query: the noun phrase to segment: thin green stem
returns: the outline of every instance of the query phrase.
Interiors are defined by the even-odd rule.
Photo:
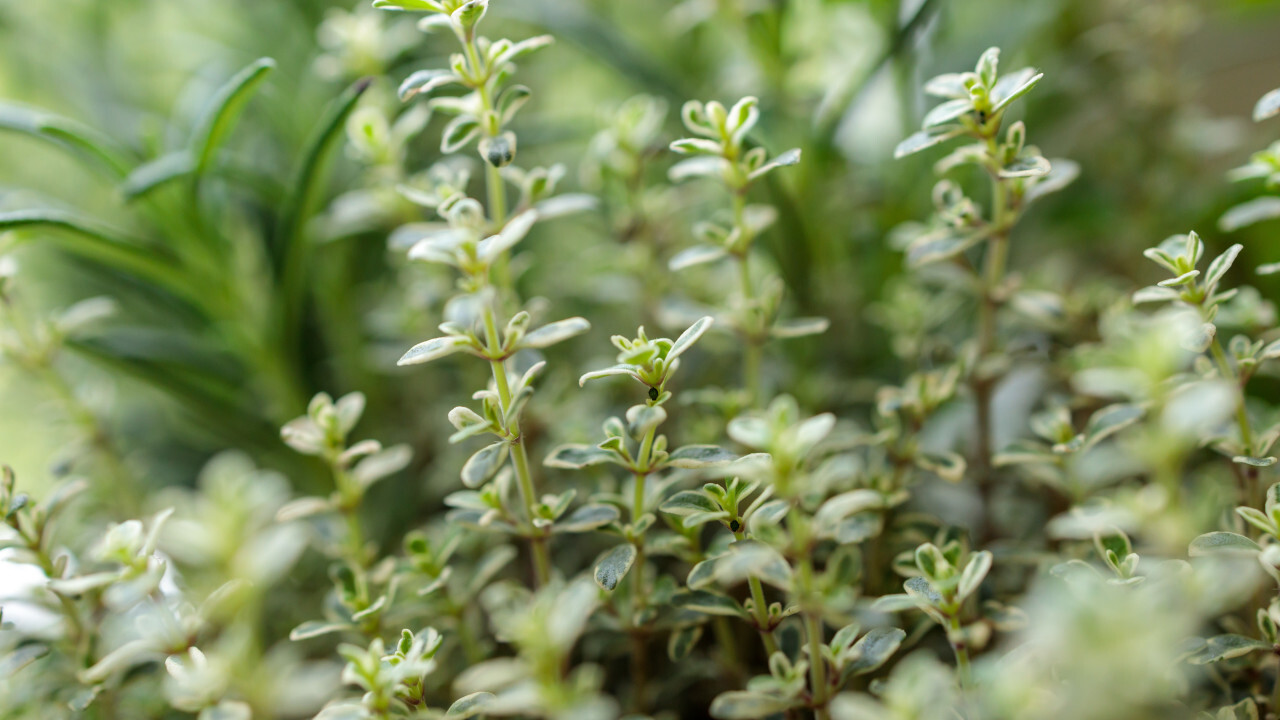
[[[79,649],[79,654],[88,662],[88,642],[89,638],[78,608],[73,599],[60,592],[49,589],[58,599],[64,614],[71,628],[69,638]],[[52,559],[45,548],[45,534],[42,526],[39,532],[33,532],[30,536],[19,528],[19,532],[36,558],[37,564],[49,580],[57,579],[57,572]]]
[[[998,317],[1001,300],[999,294],[1006,270],[1009,241],[1009,231],[1015,219],[1010,213],[1006,182],[998,173],[1003,164],[997,139],[998,125],[985,136],[991,181],[991,207],[990,230],[981,278],[978,317],[978,344],[975,365],[970,381],[975,403],[975,431],[974,464],[975,476],[984,500],[989,499],[992,485],[993,429],[993,398],[998,378],[990,376],[990,367],[986,362],[999,352]],[[982,536],[989,536],[993,531],[993,524],[988,513],[984,518]]]
[[[545,534],[534,525],[536,492],[518,418],[512,418],[510,426],[504,428],[511,444],[511,453],[519,490],[529,525],[529,537],[538,587],[544,586],[550,581],[551,565]],[[487,348],[491,358],[490,365],[499,396],[501,413],[505,417],[512,404],[512,396],[504,362],[497,359],[501,351],[498,338],[495,313],[491,305],[486,304],[483,314]]]
[[[827,662],[822,655],[822,644],[825,639],[822,628],[822,616],[813,606],[813,561],[809,559],[809,553],[802,553],[800,561],[800,605],[804,610],[804,622],[805,634],[809,636],[809,690],[813,697],[814,715],[827,718]]]
[[[953,615],[948,618],[947,635],[957,661],[957,671],[961,689],[966,692],[972,690],[972,677],[970,660],[967,647],[961,635],[961,626],[958,616]]]
[[[93,412],[79,399],[64,377],[49,364],[40,366],[40,373],[45,382],[61,400],[67,413],[89,440],[113,485],[110,494],[119,507],[128,515],[134,514],[136,503],[131,502],[138,492],[119,452],[103,424]]]
[[[764,593],[762,583],[758,578],[751,576],[748,581],[753,607],[753,619],[759,631],[767,653],[770,656],[779,649],[772,631],[767,602]],[[741,541],[745,538],[745,531],[741,531],[735,533],[736,540]]]
[[[508,215],[506,191],[500,168],[485,160],[486,191],[491,223],[495,232],[505,224]],[[482,79],[474,88],[480,101],[482,118],[495,110],[491,89],[489,85],[489,68],[486,68],[476,46],[474,32],[459,37],[463,44],[468,62],[475,76]],[[511,290],[511,280],[509,266],[509,253],[503,252],[493,265],[497,285],[504,290]],[[497,136],[489,123],[481,121],[482,132],[487,140]],[[496,132],[502,132],[500,126]]]
[[[1237,390],[1238,398],[1236,413],[1236,419],[1241,435],[1243,450],[1246,455],[1253,455],[1253,437],[1250,421],[1247,413],[1245,388],[1241,379],[1233,369],[1216,335],[1210,345],[1210,350],[1216,364],[1224,379],[1230,380]]]
[[[484,654],[476,638],[475,633],[469,621],[467,610],[468,606],[464,604],[459,604],[451,598],[450,602],[457,624],[457,636],[464,655],[469,665],[476,665],[484,659]]]
[[[718,616],[712,620],[712,626],[721,658],[721,667],[729,670],[735,680],[742,677],[743,673],[740,657],[738,655],[734,630],[726,617]]]
[[[746,343],[743,358],[743,385],[747,395],[746,403],[748,407],[756,407],[761,394],[761,370],[762,352],[761,335],[763,328],[757,327],[760,315],[758,311],[754,287],[752,283],[749,261],[751,241],[750,229],[745,220],[745,194],[737,191],[733,196],[734,227],[739,233],[741,251],[736,254],[739,271],[740,288],[743,306],[743,331]]]

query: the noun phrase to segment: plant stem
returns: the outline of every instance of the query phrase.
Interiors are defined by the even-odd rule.
[[[1238,401],[1236,411],[1236,419],[1240,431],[1244,454],[1253,455],[1253,439],[1251,427],[1247,412],[1245,388],[1243,382],[1233,369],[1216,335],[1210,345],[1210,350],[1221,375],[1236,387],[1238,395]]]
[[[735,255],[739,269],[740,288],[742,294],[745,343],[743,362],[743,385],[747,395],[746,402],[747,407],[756,407],[761,393],[761,371],[762,349],[760,338],[761,328],[754,327],[757,319],[757,313],[755,293],[751,278],[749,262],[751,239],[750,230],[745,221],[745,194],[737,191],[733,196],[734,225],[740,236],[741,251]]]
[[[507,204],[504,184],[500,169],[486,160],[485,163],[486,191],[492,228],[494,232],[502,228],[507,218]],[[465,49],[467,59],[473,73],[485,79],[475,87],[482,109],[481,118],[494,110],[488,79],[489,75],[476,46],[474,33],[468,33],[459,37]],[[511,280],[509,266],[509,253],[503,252],[493,265],[497,285],[504,290],[511,290]],[[486,122],[481,122],[482,130],[486,139],[491,139],[496,136]]]
[[[103,424],[92,411],[77,397],[65,378],[49,365],[45,363],[40,369],[45,382],[61,400],[67,413],[87,437],[103,465],[107,475],[114,486],[109,493],[126,515],[135,515],[136,503],[132,502],[138,492],[119,452]]]
[[[824,720],[828,717],[827,705],[829,701],[826,666],[821,650],[825,638],[819,602],[815,602],[814,570],[811,556],[813,548],[809,520],[793,501],[788,517],[788,529],[792,535],[793,549],[798,560],[797,579],[797,599],[802,610],[805,630],[809,645],[811,703],[814,709],[815,717]]]
[[[970,661],[967,647],[960,637],[961,626],[958,616],[952,615],[948,620],[947,632],[948,638],[956,658],[958,675],[961,689],[966,692],[971,690],[972,681]]]
[[[71,627],[71,633],[68,639],[79,648],[78,653],[83,656],[87,665],[90,659],[88,655],[89,638],[78,608],[73,599],[63,593],[50,589],[49,591],[58,598],[65,617]],[[20,534],[36,558],[38,566],[50,580],[57,579],[56,569],[52,559],[45,548],[46,541],[44,529],[42,526],[39,531],[29,535],[18,528]]]
[[[737,651],[737,644],[733,628],[729,623],[728,618],[721,616],[717,616],[711,621],[716,640],[716,644],[721,653],[721,666],[729,670],[735,681],[741,678],[743,674],[741,660]]]
[[[476,665],[484,659],[484,654],[478,643],[468,618],[466,605],[458,605],[455,601],[451,600],[457,624],[457,631],[459,642],[465,657],[469,665]]]
[[[761,581],[753,576],[749,576],[748,581],[753,607],[754,619],[769,657],[779,649],[770,626],[768,606]],[[745,538],[745,531],[735,532],[735,537],[739,542]]]
[[[1000,147],[995,139],[998,126],[985,136],[991,181],[991,233],[983,263],[979,304],[977,355],[970,382],[974,396],[976,415],[974,458],[975,476],[985,507],[989,507],[992,484],[993,426],[993,399],[998,378],[989,376],[990,369],[987,361],[999,351],[998,332],[999,288],[1003,282],[1006,269],[1010,229],[1014,221],[1009,215],[1009,206],[1005,183],[998,173],[1004,162],[1000,158]],[[993,525],[989,511],[984,516],[981,535],[987,537],[993,534]]]
[[[534,525],[536,493],[518,418],[512,418],[512,425],[505,428],[511,447],[511,452],[519,490],[529,524],[529,536],[537,584],[540,588],[549,582],[551,565],[545,534]],[[499,345],[495,314],[491,304],[486,303],[483,319],[491,369],[500,400],[500,409],[504,417],[511,406],[512,398],[504,362],[495,358],[499,356],[501,349]]]

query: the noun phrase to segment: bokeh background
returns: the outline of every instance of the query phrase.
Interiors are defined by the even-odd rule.
[[[686,0],[497,0],[486,32],[493,37],[552,33],[558,43],[521,66],[521,78],[537,95],[519,119],[520,163],[565,162],[565,189],[598,191],[579,170],[590,163],[590,142],[625,98],[645,92],[670,106],[658,147],[680,135],[677,109],[684,100],[760,96],[763,116],[756,138],[774,152],[801,146],[805,160],[760,191],[781,209],[781,221],[761,241],[787,286],[794,314],[827,316],[833,323],[827,335],[779,347],[768,366],[775,386],[796,393],[808,409],[864,414],[877,384],[902,380],[880,319],[900,301],[893,287],[903,263],[888,241],[894,227],[930,212],[931,157],[892,160],[893,146],[917,126],[926,105],[917,88],[934,73],[968,68],[985,47],[1001,46],[1004,66],[1035,65],[1047,76],[1018,111],[1046,156],[1072,158],[1083,167],[1079,181],[1030,213],[1015,235],[1012,268],[1034,267],[1035,284],[1066,289],[1094,282],[1134,288],[1155,277],[1138,253],[1168,235],[1196,228],[1214,246],[1244,242],[1243,267],[1280,260],[1275,221],[1226,236],[1215,228],[1220,212],[1259,190],[1227,182],[1223,174],[1276,137],[1275,125],[1254,126],[1247,117],[1256,97],[1280,84],[1280,2],[1144,0]],[[19,366],[0,365],[0,455],[34,492],[85,454],[86,423],[99,423],[145,494],[163,485],[190,484],[209,454],[233,446],[286,473],[300,492],[323,480],[323,473],[285,450],[275,428],[301,412],[312,393],[363,390],[371,399],[363,435],[414,445],[414,467],[376,492],[412,502],[370,502],[388,512],[380,531],[391,537],[454,484],[462,456],[444,446],[444,411],[479,381],[479,369],[447,363],[406,374],[393,366],[403,348],[432,334],[451,280],[442,272],[407,267],[386,245],[395,226],[422,217],[420,208],[388,198],[396,169],[340,151],[309,232],[312,253],[298,332],[283,338],[246,330],[272,311],[274,277],[251,260],[271,249],[286,186],[306,139],[328,104],[360,76],[380,77],[364,102],[398,113],[393,84],[420,67],[438,67],[453,43],[416,32],[405,18],[328,0],[0,0],[0,97],[15,104],[46,109],[95,129],[140,163],[180,146],[212,90],[255,57],[272,56],[279,65],[226,144],[238,174],[203,217],[164,217],[123,199],[118,184],[54,145],[18,133],[0,132],[0,211],[42,207],[69,209],[142,238],[158,249],[215,237],[206,276],[231,299],[222,313],[194,314],[142,283],[29,235],[4,237],[4,249],[21,264],[17,295],[33,317],[100,294],[115,299],[117,311],[58,354],[57,369],[88,416],[75,417],[64,398]],[[630,272],[644,257],[608,196],[601,210],[541,228],[528,244],[522,295],[546,297],[558,316],[585,314],[596,326],[589,337],[552,352],[552,370],[533,410],[535,432],[564,440],[583,437],[603,414],[608,394],[578,392],[573,378],[607,359],[607,336],[662,319],[661,296],[711,301],[715,274],[682,278]],[[671,192],[664,177],[670,154],[654,152],[646,178],[647,237],[659,260],[689,243],[691,222],[720,201],[711,188]],[[405,148],[401,169],[418,173],[439,158],[439,118]],[[1274,276],[1255,281],[1266,297],[1280,289]]]

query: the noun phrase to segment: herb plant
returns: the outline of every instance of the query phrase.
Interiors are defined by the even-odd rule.
[[[1196,32],[1188,4],[1062,2],[1049,33],[999,36],[1041,67],[1009,70],[996,47],[916,87],[915,76],[991,42],[996,10],[874,3],[520,3],[483,0],[363,0],[355,7],[291,0],[208,8],[267,58],[217,49],[218,63],[175,65],[193,84],[167,95],[141,74],[96,125],[14,101],[0,104],[5,154],[57,157],[53,184],[39,162],[22,163],[30,189],[0,192],[0,396],[17,420],[0,419],[0,450],[15,456],[0,475],[0,715],[6,718],[378,719],[427,718],[1003,719],[1262,718],[1280,716],[1280,417],[1275,408],[1280,340],[1274,293],[1280,145],[1255,153],[1223,181],[1202,171],[1210,152],[1239,165],[1242,133],[1203,121],[1178,73],[1137,72]],[[1094,108],[1176,116],[1125,148]],[[5,24],[55,11],[24,3],[0,12],[0,33],[19,56],[29,44]],[[90,2],[104,22],[150,4]],[[1255,102],[1255,121],[1280,116],[1280,89]],[[1138,32],[1149,47],[1082,56]],[[1048,159],[1028,131],[1074,159]],[[42,466],[25,459],[51,443],[58,449]],[[1139,173],[1133,196],[1111,192]],[[1024,5],[996,4],[1032,24]],[[217,32],[184,18],[184,33]]]

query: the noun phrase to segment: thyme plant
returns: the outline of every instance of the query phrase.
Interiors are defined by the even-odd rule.
[[[1162,122],[1138,155],[1197,131],[1206,142],[1171,148],[1145,198],[1186,198],[1185,207],[1132,208],[1105,192],[1114,169],[1077,141],[1073,161],[1048,159],[1027,139],[1027,124],[1066,148],[1080,126],[1106,137],[1089,108],[1162,107],[1193,123],[1181,88],[1099,80],[1101,59],[1058,81],[1029,68],[1000,73],[998,48],[981,53],[973,70],[929,79],[922,129],[893,146],[919,98],[896,83],[935,55],[919,48],[989,42],[989,21],[933,33],[955,13],[927,0],[907,14],[859,3],[680,3],[666,16],[647,5],[493,3],[486,0],[362,0],[353,10],[295,1],[212,8],[278,56],[213,65],[164,111],[135,107],[100,128],[18,103],[0,103],[0,126],[97,178],[59,177],[66,190],[0,192],[0,400],[14,387],[32,397],[0,418],[0,450],[16,457],[0,474],[0,716],[17,720],[138,718],[374,720],[478,717],[795,719],[1266,718],[1280,717],[1280,413],[1274,407],[1280,327],[1271,293],[1280,150],[1256,152],[1230,179],[1264,182],[1260,197],[1241,197],[1178,170],[1181,157],[1237,151],[1229,136]],[[1018,50],[1059,68],[1051,51],[1107,45],[1075,0],[1048,11],[1056,25]],[[1155,55],[1193,32],[1180,4],[1093,9],[1149,34]],[[927,198],[896,159],[961,141],[933,165],[930,218],[907,223]],[[1177,234],[1143,251],[1129,246],[1129,229],[1202,222],[1211,211],[1224,238]],[[46,416],[69,441],[44,466],[26,466]],[[20,3],[0,21],[0,39],[22,46],[6,23],[54,11]],[[584,95],[609,110],[602,127],[572,114]],[[1255,120],[1280,115],[1280,90],[1257,101]],[[592,327],[637,328],[602,342]]]

